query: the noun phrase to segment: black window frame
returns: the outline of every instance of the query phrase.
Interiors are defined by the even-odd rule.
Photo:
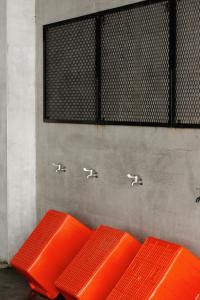
[[[140,2],[139,2],[122,6],[99,12],[57,22],[49,24],[43,26],[43,88],[43,121],[49,123],[71,123],[84,124],[107,125],[115,125],[138,126],[178,128],[200,128],[200,124],[192,124],[180,123],[176,121],[176,77],[177,43],[177,2],[182,0],[145,0]],[[151,122],[126,122],[108,121],[102,120],[101,113],[101,25],[102,19],[105,15],[144,6],[151,5],[162,2],[166,2],[166,8],[169,12],[169,84],[169,118],[167,123]],[[46,117],[46,112],[47,101],[46,96],[46,52],[47,50],[45,46],[46,42],[46,32],[49,28],[62,25],[80,21],[88,19],[89,18],[95,18],[96,22],[96,100],[96,119],[94,122],[88,121],[53,120]]]

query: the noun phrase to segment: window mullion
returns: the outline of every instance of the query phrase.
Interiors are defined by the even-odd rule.
[[[97,124],[100,124],[101,122],[101,35],[102,19],[101,15],[97,15],[96,20],[96,120]]]
[[[169,37],[169,126],[171,127],[175,126],[176,122],[176,54],[177,34],[177,21],[176,17],[177,5],[177,0],[169,0],[169,32],[170,30]]]

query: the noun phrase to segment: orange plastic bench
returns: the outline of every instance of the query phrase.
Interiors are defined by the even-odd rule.
[[[107,300],[150,300],[200,300],[200,260],[194,256],[188,251],[181,246],[153,238],[148,238],[124,274],[110,294],[106,299]]]
[[[10,263],[26,277],[32,290],[50,299],[55,299],[59,293],[54,285],[55,281],[84,244],[89,238],[92,232],[92,231],[68,214],[50,210],[45,216],[27,240]]]
[[[87,300],[105,300],[105,299],[122,275],[140,248],[141,244],[130,235],[128,233],[101,225],[93,234],[89,240],[80,251],[56,282],[56,286],[64,297],[69,300],[76,299]]]

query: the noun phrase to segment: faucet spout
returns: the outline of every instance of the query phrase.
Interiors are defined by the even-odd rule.
[[[131,180],[131,184],[132,186],[139,185],[143,185],[143,181],[141,176],[139,175],[137,175],[127,174],[127,177]]]
[[[87,175],[87,179],[94,178],[98,178],[98,173],[93,169],[91,169],[83,168],[83,171],[90,174]]]
[[[66,168],[63,164],[59,163],[58,164],[54,163],[52,163],[52,167],[53,166],[57,169],[55,170],[57,174],[58,173],[66,172]]]

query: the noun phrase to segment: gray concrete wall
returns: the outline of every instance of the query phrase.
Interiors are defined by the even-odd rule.
[[[7,94],[7,171],[7,182],[8,196],[7,200],[8,210],[8,256],[11,257],[16,251],[34,227],[36,219],[35,192],[35,98],[35,1],[19,0],[7,0],[7,42],[8,46],[7,59],[7,75],[8,79],[7,83],[8,87]]]
[[[33,228],[35,224],[36,220],[35,185],[35,167],[36,161],[35,156],[35,1],[19,0],[1,0],[0,3],[0,98],[0,142],[1,146],[0,155],[0,175],[1,179],[0,188],[0,258],[7,260],[16,252]]]
[[[6,135],[6,91],[7,93],[6,84],[7,71],[6,66],[6,0],[0,0],[0,242],[0,260],[6,260],[8,251],[7,246],[7,196],[6,179],[7,175],[6,174],[7,156]]]
[[[91,226],[96,226],[103,223],[130,231],[142,240],[147,236],[152,235],[180,243],[200,255],[200,234],[198,228],[200,224],[200,206],[195,203],[195,198],[199,196],[200,156],[200,131],[189,129],[175,129],[132,127],[80,125],[62,124],[51,124],[43,123],[43,52],[42,25],[49,23],[90,13],[124,4],[132,3],[135,1],[77,0],[36,0],[36,44],[37,48],[36,67],[37,105],[36,109],[37,119],[36,135],[37,139],[37,170],[36,174],[37,188],[37,210],[39,219],[49,208],[68,211],[73,214]],[[129,172],[142,174],[144,186],[132,189],[125,175]],[[93,167],[99,172],[99,179],[87,181],[82,171],[82,167]],[[52,166],[52,162],[63,162],[66,166],[68,171],[61,175],[56,174]]]

